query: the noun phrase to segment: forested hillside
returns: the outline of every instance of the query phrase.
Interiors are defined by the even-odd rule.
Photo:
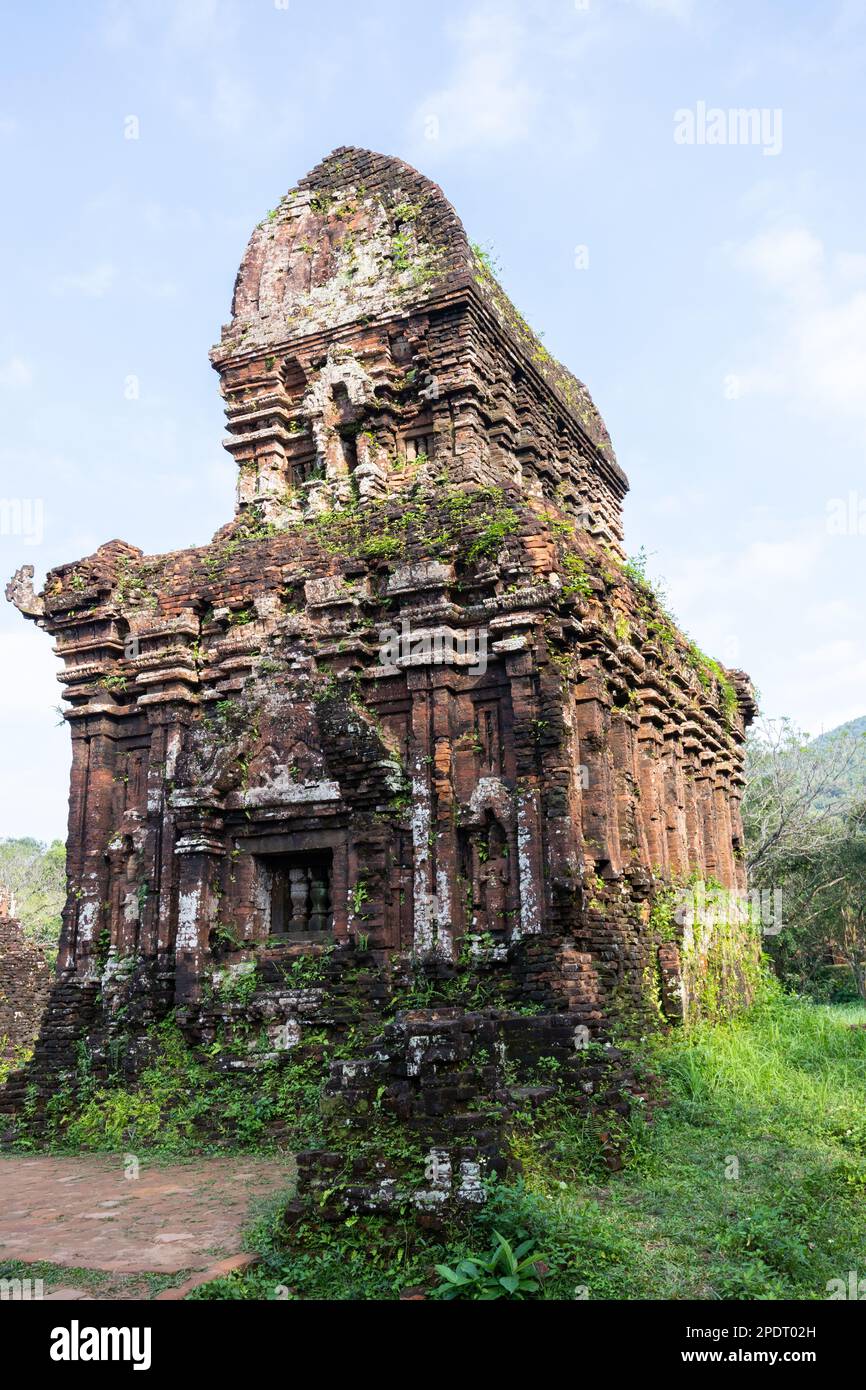
[[[844,758],[834,783],[828,790],[828,800],[838,804],[846,798],[855,797],[866,798],[866,716],[861,716],[814,739],[814,747],[830,755],[841,745],[854,745],[853,754],[849,761]]]
[[[783,923],[779,932],[765,937],[767,949],[782,981],[791,988],[828,1000],[866,999],[866,717],[861,717],[809,741],[788,721],[762,721],[750,735],[746,770],[747,782],[743,805],[746,855],[750,886],[780,895]]]

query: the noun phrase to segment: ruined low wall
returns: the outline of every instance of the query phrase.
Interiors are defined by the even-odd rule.
[[[10,917],[0,917],[0,1056],[7,1058],[13,1056],[18,1048],[29,1046],[35,1041],[51,989],[52,969],[43,949],[25,936],[20,923]]]

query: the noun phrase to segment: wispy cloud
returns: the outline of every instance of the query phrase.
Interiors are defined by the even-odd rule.
[[[693,19],[696,7],[695,0],[625,0],[625,2],[645,12],[672,19],[683,24],[689,24]]]
[[[160,54],[166,94],[180,117],[202,136],[209,134],[236,139],[254,129],[269,136],[281,122],[264,121],[267,102],[254,83],[238,69],[238,47],[244,16],[235,0],[154,0],[145,9],[134,0],[112,0],[100,30],[104,44],[118,50],[153,49]],[[195,63],[199,81],[189,82],[189,62]]]
[[[522,59],[528,40],[522,22],[500,6],[485,4],[471,12],[464,20],[450,29],[456,57],[451,79],[443,86],[434,90],[417,105],[412,122],[414,134],[423,136],[440,150],[449,151],[473,147],[510,145],[527,137],[533,112],[540,99],[540,91],[526,78]]]
[[[6,361],[0,364],[0,387],[7,389],[21,389],[29,387],[32,383],[34,378],[34,372],[31,364],[19,356],[12,356]]]
[[[728,248],[733,266],[748,277],[760,296],[759,332],[755,341],[732,371],[739,395],[776,395],[790,401],[796,408],[820,416],[841,414],[866,425],[866,254],[841,249],[833,253],[809,227],[791,223],[772,226],[745,243]]]
[[[414,107],[411,117],[412,136],[428,155],[512,147],[533,140],[544,144],[566,140],[573,155],[593,149],[597,142],[596,118],[590,93],[600,73],[635,42],[635,36],[647,28],[655,28],[654,19],[689,25],[697,11],[696,0],[590,0],[585,4],[550,5],[546,0],[479,0],[460,21],[446,27],[454,60],[443,84],[430,90]]]
[[[117,269],[112,263],[103,262],[86,271],[69,273],[58,277],[53,285],[57,293],[76,293],[91,298],[100,298],[105,296],[113,287],[117,279]]]
[[[863,672],[866,667],[866,646],[858,598],[853,603],[814,599],[823,575],[838,567],[838,555],[831,552],[832,540],[821,533],[814,520],[778,522],[772,535],[761,536],[767,521],[754,516],[742,537],[731,537],[729,544],[679,554],[667,571],[669,599],[682,622],[703,647],[727,665],[748,669],[760,691],[766,712],[773,715],[796,711],[798,718],[812,734],[862,713]]]

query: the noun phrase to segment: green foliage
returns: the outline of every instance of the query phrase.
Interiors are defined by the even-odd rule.
[[[374,535],[361,544],[361,554],[368,558],[393,558],[401,553],[402,547],[400,539],[393,535]]]
[[[313,1147],[324,1142],[326,1130],[320,1102],[336,1047],[321,1035],[308,1034],[298,1047],[277,1057],[263,1056],[254,1071],[219,1071],[215,1064],[219,1058],[249,1060],[268,1040],[250,1035],[243,1027],[231,1040],[219,1039],[204,1053],[190,1048],[172,1017],[150,1031],[153,1058],[132,1087],[119,1078],[112,1083],[95,1084],[89,1073],[89,1058],[82,1058],[76,1093],[68,1082],[58,1088],[48,1105],[48,1144],[61,1151],[133,1149],[173,1155],[230,1151],[268,1152]],[[26,1142],[26,1123],[21,1134]]]
[[[475,560],[496,555],[500,550],[505,540],[519,530],[519,519],[516,513],[500,499],[497,503],[491,515],[481,518],[483,525],[481,530],[470,546],[467,555],[468,560]]]
[[[566,553],[563,557],[563,564],[567,577],[567,581],[562,590],[564,595],[579,595],[585,597],[592,597],[593,589],[587,573],[585,561],[579,556],[572,553]]]
[[[118,576],[114,599],[121,605],[128,605],[133,608],[144,608],[157,609],[159,605],[159,591],[162,580],[162,575],[159,562],[154,560],[133,561],[128,557],[121,557],[118,563]]]
[[[33,1055],[32,1047],[22,1044],[11,1046],[8,1034],[1,1034],[0,1039],[0,1090],[4,1086],[9,1076],[14,1072],[24,1067]]]
[[[420,1230],[414,1215],[397,1211],[387,1218],[350,1216],[341,1223],[305,1221],[286,1227],[280,1205],[276,1203],[269,1214],[259,1220],[250,1235],[249,1244],[258,1254],[259,1262],[249,1270],[199,1287],[188,1296],[194,1300],[312,1300],[335,1301],[395,1299],[404,1287],[423,1285],[434,1262],[446,1253],[439,1239]]]
[[[245,1006],[249,1004],[259,986],[258,972],[254,964],[238,969],[229,969],[219,974],[216,986],[217,992],[221,1000],[233,1002]]]
[[[542,1293],[542,1273],[546,1268],[545,1258],[537,1252],[534,1239],[523,1240],[515,1250],[500,1232],[494,1232],[496,1247],[485,1256],[472,1256],[462,1259],[454,1269],[444,1263],[434,1266],[442,1281],[433,1292],[434,1297],[447,1300],[458,1298],[482,1301],[490,1301],[506,1298],[521,1300]]]
[[[440,1004],[474,1010],[483,1008],[504,1006],[511,987],[507,979],[497,972],[479,974],[477,963],[469,951],[470,938],[465,938],[460,955],[452,971],[436,979],[421,968],[415,970],[409,984],[394,991],[388,1005],[389,1014],[417,1008],[428,1008]],[[481,948],[492,944],[492,937],[475,938]],[[515,1009],[509,998],[507,1007]]]
[[[852,802],[857,803],[866,799],[866,716],[862,716],[816,737],[811,746],[821,756],[826,755],[834,764],[834,774],[819,800],[819,805],[829,804],[845,813]]]
[[[461,491],[440,480],[435,493],[417,493],[408,505],[404,502],[398,507],[390,500],[351,506],[305,519],[302,524],[305,530],[314,532],[323,549],[334,555],[389,560],[405,554],[416,543],[428,554],[447,555],[475,562],[497,553],[505,540],[519,530],[519,517],[508,504],[501,489],[490,487]]]
[[[0,884],[8,897],[13,900],[14,914],[21,922],[26,934],[46,946],[55,947],[59,937],[61,923],[60,916],[66,894],[66,855],[64,843],[55,840],[50,846],[31,838],[0,839]]]
[[[306,953],[295,958],[283,971],[284,982],[291,988],[296,989],[312,988],[322,984],[326,977],[328,959],[334,948],[328,948],[318,955]]]
[[[492,245],[485,246],[474,241],[470,246],[483,278],[493,280],[501,273],[501,268]]]
[[[163,1273],[144,1272],[134,1273],[65,1266],[45,1261],[0,1260],[0,1280],[25,1279],[44,1281],[46,1294],[70,1287],[86,1290],[89,1297],[95,1300],[117,1299],[136,1300],[154,1299],[164,1290],[175,1287],[188,1280],[195,1271],[189,1268]]]
[[[863,775],[865,739],[857,721],[812,742],[788,721],[764,721],[748,734],[745,790],[742,809],[746,859],[753,888],[780,895],[784,916],[784,930],[768,938],[767,947],[778,974],[788,986],[823,999],[843,999],[855,993],[866,1002],[866,779]]]
[[[250,1240],[261,1261],[252,1269],[195,1290],[196,1299],[394,1299],[406,1286],[421,1287],[431,1297],[486,1299],[493,1295],[550,1299],[825,1299],[828,1281],[861,1264],[866,1235],[866,1120],[861,1096],[866,1067],[866,1012],[821,1008],[768,989],[755,1008],[734,1020],[643,1042],[634,1058],[639,1068],[648,1058],[669,1102],[648,1120],[638,1108],[630,1118],[580,1114],[564,1093],[517,1116],[512,1144],[524,1175],[508,1182],[489,1178],[487,1202],[434,1234],[421,1229],[412,1213],[398,1207],[386,1217],[349,1215],[341,1222],[286,1223],[280,1203],[259,1220]],[[384,1155],[400,1142],[402,1127],[373,1129],[368,1139],[370,1154]],[[494,1285],[516,1275],[538,1287]],[[622,1171],[610,1171],[614,1153]]]
[[[705,654],[693,642],[688,641],[685,654],[686,661],[696,672],[703,688],[712,694],[715,685],[718,690],[718,696],[725,721],[730,728],[737,713],[738,703],[736,691],[719,663]]]
[[[365,878],[359,878],[352,890],[351,898],[353,915],[358,916],[361,912],[363,907],[370,897],[369,889]]]
[[[651,908],[649,922],[650,929],[657,940],[663,942],[672,942],[676,940],[679,934],[674,914],[677,897],[676,890],[668,885],[657,889]]]
[[[514,1139],[524,1172],[524,1192],[502,1184],[497,1200],[517,1212],[522,1238],[535,1237],[551,1266],[544,1297],[573,1297],[576,1285],[591,1299],[776,1298],[825,1299],[827,1281],[860,1264],[866,1237],[866,1113],[861,1099],[866,1067],[866,1016],[863,1011],[819,1008],[769,988],[754,1008],[733,1020],[653,1040],[649,1060],[670,1101],[647,1125],[639,1115],[617,1131],[601,1116],[593,1120],[571,1115],[560,1101],[525,1116]],[[612,1175],[607,1162],[612,1144],[625,1167]],[[498,1211],[492,1212],[497,1229],[508,1230]],[[646,1040],[637,1055],[646,1058]]]

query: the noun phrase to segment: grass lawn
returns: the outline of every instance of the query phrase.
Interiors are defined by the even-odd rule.
[[[653,1047],[657,1069],[666,1084],[672,1103],[636,1141],[630,1166],[594,1189],[572,1164],[567,1134],[541,1162],[529,1185],[550,1197],[563,1219],[596,1226],[597,1248],[584,1256],[583,1280],[591,1296],[625,1298],[826,1299],[828,1282],[858,1268],[866,1276],[866,1010],[832,1008],[776,998],[735,1021],[661,1041]],[[564,1180],[567,1186],[556,1195],[555,1182]]]

